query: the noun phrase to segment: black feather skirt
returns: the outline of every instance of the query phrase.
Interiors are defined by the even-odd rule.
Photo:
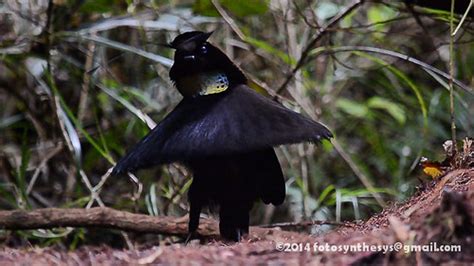
[[[209,157],[229,156],[249,153],[253,151],[261,151],[279,145],[303,142],[311,142],[316,143],[332,137],[331,132],[323,125],[284,107],[278,103],[259,94],[245,85],[238,85],[218,94],[193,98],[184,98],[169,115],[162,120],[154,129],[135,146],[119,161],[114,169],[113,174],[118,174],[165,163],[194,161]]]

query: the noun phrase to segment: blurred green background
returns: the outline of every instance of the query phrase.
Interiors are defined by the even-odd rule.
[[[186,193],[192,177],[186,169],[176,164],[141,171],[136,174],[143,186],[142,194],[137,195],[137,186],[126,177],[107,177],[108,169],[173,108],[181,98],[167,76],[174,51],[159,45],[169,42],[178,34],[190,30],[215,31],[210,41],[225,51],[248,76],[254,89],[270,97],[275,97],[286,106],[326,124],[336,136],[333,144],[326,142],[321,145],[303,144],[278,147],[277,153],[287,180],[287,197],[283,205],[275,208],[259,203],[253,208],[251,224],[301,221],[313,219],[335,221],[366,219],[392,202],[405,200],[425,178],[417,168],[421,155],[435,161],[444,159],[443,142],[450,138],[449,63],[453,58],[455,120],[458,139],[473,135],[474,97],[472,91],[474,64],[473,28],[470,15],[461,23],[462,12],[451,18],[451,12],[408,5],[409,1],[318,1],[302,0],[212,1],[56,0],[20,1],[6,0],[0,7],[0,209],[31,209],[47,207],[82,208],[103,205],[122,210],[158,215],[182,216],[187,213]],[[115,231],[75,229],[18,231],[0,231],[3,244],[18,245],[27,243],[56,244],[71,248],[84,243],[105,243],[121,246],[125,235]],[[139,243],[156,240],[156,236],[128,235]],[[450,23],[462,27],[450,38]],[[308,230],[315,233],[328,228],[318,226]]]

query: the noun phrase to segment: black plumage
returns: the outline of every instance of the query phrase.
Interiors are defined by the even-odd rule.
[[[172,112],[167,116],[144,138],[123,157],[114,168],[113,175],[161,164],[180,162],[187,166],[193,173],[193,181],[189,191],[190,212],[189,231],[193,232],[197,229],[201,208],[211,203],[219,205],[220,223],[220,234],[225,238],[239,241],[242,234],[248,233],[249,211],[256,200],[261,199],[264,203],[278,205],[284,201],[285,193],[284,177],[273,147],[280,145],[306,141],[315,143],[333,136],[325,126],[288,109],[277,103],[255,92],[246,85],[246,78],[224,53],[207,42],[208,34],[200,32],[190,32],[179,35],[170,45],[176,49],[175,62],[170,72],[170,76],[184,97]],[[204,94],[215,90],[206,91],[199,82],[199,77],[208,79],[208,73],[219,73],[228,79],[224,90],[217,93]],[[210,74],[211,82],[214,76]]]

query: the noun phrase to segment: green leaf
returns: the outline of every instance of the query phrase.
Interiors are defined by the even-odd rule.
[[[320,195],[318,200],[320,203],[324,202],[329,195],[335,192],[335,188],[334,185],[328,185],[330,186],[326,187]]]
[[[334,148],[330,140],[323,139],[321,143],[322,143],[322,145],[324,152],[331,152]]]
[[[386,111],[396,120],[402,125],[405,123],[406,119],[405,111],[402,106],[387,99],[379,97],[373,97],[368,100],[367,105],[368,107],[378,109],[382,109]]]
[[[114,6],[114,0],[86,0],[82,6],[81,5],[80,11],[87,13],[104,13],[112,11],[112,10]]]
[[[371,24],[383,22],[390,19],[394,18],[397,14],[392,8],[386,6],[382,6],[381,5],[377,6],[372,6],[368,11],[368,19]],[[381,23],[376,27],[380,29],[384,27]]]
[[[231,13],[238,17],[242,17],[252,15],[260,15],[266,13],[268,9],[269,1],[267,0],[255,0],[251,1],[245,0],[219,0],[219,2],[223,8],[227,10]],[[218,12],[210,0],[197,0],[193,6],[193,11],[199,14],[207,16],[220,16]]]
[[[397,16],[397,13],[392,9],[390,7],[378,5],[379,6],[373,6],[369,8],[367,16],[368,16],[368,22],[371,24],[375,24],[373,27],[378,31],[384,31],[386,27],[386,26],[383,22],[391,19]],[[382,38],[386,35],[381,32],[374,32],[373,35],[376,38]]]
[[[368,117],[369,113],[369,109],[366,105],[358,103],[354,101],[347,99],[338,99],[336,102],[336,106],[343,111],[349,114],[359,118],[364,118]]]
[[[288,55],[288,54],[274,47],[270,44],[264,41],[255,39],[251,37],[246,37],[245,40],[247,42],[253,46],[254,46],[261,49],[270,54],[279,58],[284,62],[288,64],[293,66],[296,64],[296,60]]]

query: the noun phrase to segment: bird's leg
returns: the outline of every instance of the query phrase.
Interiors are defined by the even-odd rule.
[[[184,245],[187,245],[194,236],[194,232],[188,232],[188,234],[184,243]]]
[[[199,225],[199,221],[200,215],[202,208],[202,204],[199,202],[190,200],[190,205],[189,219],[188,228],[188,235],[186,239],[185,244],[186,244],[194,237],[195,233],[197,230]]]
[[[239,229],[237,225],[237,217],[235,213],[235,207],[231,204],[225,203],[221,203],[219,211],[219,229],[221,237],[225,239],[235,241],[239,241],[240,239]]]
[[[241,231],[238,227],[236,230],[236,241],[239,242],[240,242],[242,237]]]
[[[226,204],[225,203],[220,205],[220,222],[219,227],[221,236],[226,239],[238,242],[240,242],[243,236],[248,234],[249,228],[249,211],[247,208],[243,208],[236,203]]]
[[[248,235],[249,229],[249,211],[251,210],[243,210],[239,218],[238,230],[239,232],[239,241],[243,236]]]

